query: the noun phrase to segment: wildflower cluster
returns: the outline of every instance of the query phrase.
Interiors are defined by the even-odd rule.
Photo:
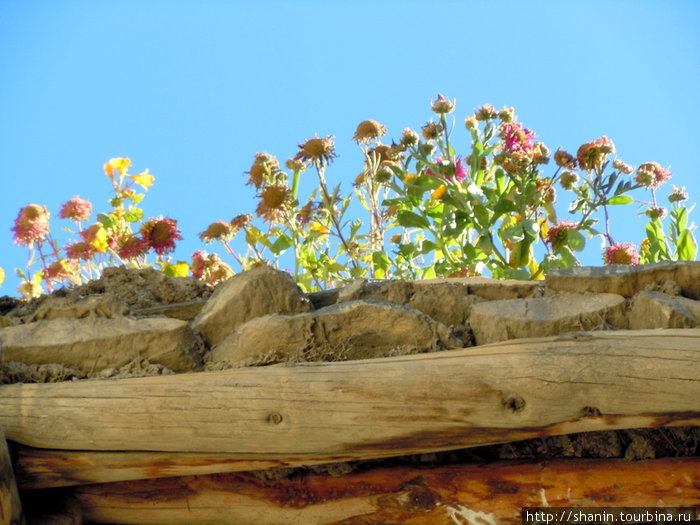
[[[93,207],[89,201],[75,196],[60,206],[59,218],[71,221],[74,225],[73,240],[61,247],[51,234],[50,213],[44,205],[29,204],[21,209],[12,228],[14,242],[28,249],[29,256],[26,268],[16,270],[22,281],[18,291],[25,297],[32,297],[66,283],[78,284],[86,280],[97,277],[105,266],[125,265],[136,267],[146,267],[148,254],[153,251],[157,256],[156,264],[166,273],[177,274],[186,274],[187,270],[170,264],[165,256],[174,251],[176,241],[182,238],[175,219],[159,217],[145,220],[143,210],[137,206],[145,195],[136,191],[136,185],[146,191],[153,184],[154,178],[147,170],[134,175],[127,173],[131,163],[129,158],[113,158],[102,167],[112,184],[115,195],[108,201],[112,208],[108,213],[98,213],[92,223]],[[40,269],[32,271],[36,263]]]
[[[246,240],[257,261],[278,264],[277,256],[288,247],[294,247],[294,276],[305,289],[316,289],[361,277],[422,278],[489,274],[501,278],[541,279],[549,269],[580,264],[576,254],[585,248],[586,240],[596,235],[602,238],[604,264],[636,264],[654,260],[695,257],[694,225],[687,223],[687,211],[672,211],[673,223],[668,236],[655,229],[667,213],[655,201],[655,190],[672,176],[669,170],[649,161],[636,169],[615,157],[614,142],[605,136],[581,145],[574,156],[560,148],[553,154],[517,117],[513,108],[483,105],[464,121],[470,140],[459,155],[452,140],[454,102],[440,94],[430,105],[436,117],[416,131],[406,127],[397,142],[382,143],[388,129],[376,120],[364,120],[357,126],[353,138],[364,155],[364,167],[354,180],[354,194],[366,212],[366,219],[345,220],[350,197],[341,197],[339,185],[330,191],[326,181],[326,170],[336,155],[332,137],[310,139],[299,146],[299,153],[285,165],[293,171],[291,187],[274,157],[259,153],[249,173],[249,181],[259,189],[257,215],[270,225],[265,233],[249,225]],[[638,202],[650,220],[641,253],[633,242],[616,242],[611,234],[608,207]],[[307,201],[299,201],[297,193],[300,166],[291,162],[314,166],[319,184]],[[573,195],[567,220],[557,217],[557,186]],[[640,188],[651,191],[652,203],[635,201],[629,193]],[[686,194],[676,189],[670,199],[678,209]],[[541,173],[552,158],[555,166],[550,176]],[[265,249],[274,256],[268,261]]]
[[[113,188],[110,212],[93,215],[92,204],[76,195],[60,207],[59,218],[73,222],[74,241],[60,247],[51,235],[49,210],[44,206],[31,203],[20,210],[12,230],[15,243],[29,248],[29,260],[26,270],[19,270],[22,295],[33,296],[59,285],[96,277],[105,265],[141,267],[154,264],[172,277],[190,274],[213,285],[227,279],[237,271],[263,264],[285,267],[290,260],[294,278],[305,291],[322,289],[363,277],[372,279],[488,275],[498,278],[541,279],[551,269],[579,265],[578,255],[593,236],[601,237],[603,263],[633,265],[664,260],[694,260],[698,252],[686,189],[673,186],[667,209],[656,199],[661,187],[672,177],[670,170],[653,161],[634,167],[617,158],[614,142],[605,136],[580,145],[575,155],[559,148],[552,154],[532,129],[519,121],[513,108],[482,105],[464,120],[468,140],[459,142],[453,139],[455,101],[440,95],[430,104],[435,117],[417,130],[405,128],[397,140],[386,141],[387,127],[372,118],[359,123],[353,136],[364,161],[350,192],[341,192],[341,184],[330,185],[326,173],[336,157],[334,136],[314,136],[298,145],[297,152],[282,165],[272,154],[257,152],[247,173],[247,184],[255,189],[257,204],[251,212],[210,223],[198,236],[206,244],[219,243],[232,259],[227,263],[218,254],[196,249],[189,264],[168,259],[181,235],[175,219],[161,217],[146,219],[139,203],[154,180],[148,170],[131,176],[129,158],[114,158],[103,166]],[[610,207],[634,204],[647,221],[645,235],[639,244],[612,238]],[[301,177],[311,177],[303,185],[313,189],[303,198],[299,195]],[[570,196],[566,218],[560,218],[562,196]],[[237,236],[245,241],[245,251],[236,251],[232,243]],[[631,197],[634,191],[647,191],[650,198],[641,200]],[[148,263],[149,254],[155,253],[155,263]],[[0,267],[0,284],[5,275]]]

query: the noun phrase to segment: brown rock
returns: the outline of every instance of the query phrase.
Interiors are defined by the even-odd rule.
[[[541,298],[517,299],[477,303],[473,306],[470,318],[470,323],[477,345],[486,344],[505,340],[521,338],[544,337],[572,331],[580,331],[600,329],[612,318],[622,316],[626,303],[622,296],[614,294],[581,294],[561,293]]]
[[[670,261],[638,266],[614,265],[599,267],[578,267],[560,270],[552,270],[547,274],[546,285],[547,290],[573,292],[580,293],[589,292],[612,293],[630,297],[643,290],[648,286],[654,286],[667,280],[675,281],[679,285],[684,296],[696,300],[700,299],[700,261],[682,261],[676,262]]]
[[[214,345],[222,341],[239,326],[251,319],[275,313],[280,314],[291,314],[307,312],[313,309],[310,302],[289,274],[266,266],[262,266],[236,275],[217,287],[215,292],[192,323],[192,327],[201,334],[207,343]]]
[[[270,315],[254,319],[242,325],[211,351],[212,361],[227,361],[238,365],[259,364],[282,361],[337,361],[355,359],[362,359],[431,351],[463,346],[447,327],[415,309],[378,301],[350,301],[309,313],[293,315]]]
[[[149,318],[136,320],[122,317],[113,319],[93,317],[80,319],[60,318],[0,329],[0,343],[3,353],[2,358],[3,362],[16,361],[33,364],[59,363],[86,372],[112,367],[120,367],[137,358],[146,358],[176,371],[191,371],[201,368],[201,346],[186,322],[167,318]]]
[[[700,302],[682,297],[669,295],[654,291],[643,291],[634,296],[629,315],[629,329],[676,328],[694,328],[700,326]]]
[[[212,349],[210,356],[212,362],[226,361],[239,366],[259,365],[299,359],[302,354],[310,348],[314,341],[312,329],[314,324],[314,317],[310,312],[294,315],[286,315],[272,314],[252,319],[241,325],[232,333]]]
[[[419,280],[415,282],[414,293],[406,305],[416,309],[445,325],[452,327],[456,335],[461,338],[464,343],[471,340],[471,334],[469,324],[469,319],[473,305],[485,301],[480,296],[470,294],[467,286],[449,279],[444,282],[439,282],[428,285],[422,285]]]
[[[159,305],[135,310],[131,313],[137,317],[162,316],[188,321],[194,319],[201,311],[207,300],[195,300],[182,303],[176,303],[164,305]]]
[[[314,352],[324,352],[324,348],[333,351],[339,351],[347,359],[363,359],[408,353],[415,353],[462,347],[461,342],[453,336],[448,327],[413,308],[377,301],[366,300],[349,302],[328,307],[316,312],[314,330]]]
[[[77,299],[71,299],[64,297],[52,296],[48,296],[46,300],[41,303],[34,313],[26,318],[24,322],[32,322],[42,320],[49,320],[63,318],[82,319],[80,318],[94,317],[113,318],[127,315],[129,310],[126,304],[112,295],[98,294]]]

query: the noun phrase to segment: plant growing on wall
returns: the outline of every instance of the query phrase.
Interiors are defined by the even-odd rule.
[[[363,164],[349,191],[330,181],[336,146],[333,136],[310,138],[299,144],[297,153],[283,164],[268,153],[256,153],[246,180],[256,191],[257,205],[253,213],[239,214],[229,221],[219,220],[208,225],[199,237],[205,244],[219,243],[237,271],[264,263],[287,268],[305,291],[322,289],[360,278],[421,278],[486,275],[498,278],[541,279],[551,269],[579,265],[578,256],[595,236],[601,239],[604,264],[632,264],[695,259],[697,250],[685,189],[675,187],[668,197],[670,209],[659,204],[657,192],[673,175],[656,162],[645,162],[634,168],[617,157],[614,142],[605,136],[582,144],[574,155],[560,148],[554,154],[517,117],[513,108],[481,106],[465,119],[466,140],[456,138],[455,102],[441,95],[430,104],[434,117],[417,131],[407,127],[391,144],[385,142],[386,128],[374,119],[360,122],[353,137],[362,154]],[[72,222],[73,240],[61,247],[51,234],[48,208],[32,203],[21,209],[13,226],[14,242],[28,248],[28,266],[16,271],[23,281],[18,291],[28,298],[65,284],[77,284],[98,276],[105,266],[156,267],[172,277],[190,274],[213,285],[233,275],[235,269],[218,254],[196,250],[190,264],[169,259],[181,235],[175,219],[160,217],[146,219],[140,203],[155,180],[148,170],[129,175],[130,158],[113,158],[103,166],[113,191],[109,211],[93,215],[92,204],[76,195],[62,206],[58,217]],[[649,219],[640,245],[614,238],[611,226],[610,207],[634,206]],[[307,195],[300,195],[300,178],[313,177],[315,186]],[[245,238],[244,251],[236,252],[231,243],[238,234]],[[643,190],[650,196],[642,201],[633,197]]]

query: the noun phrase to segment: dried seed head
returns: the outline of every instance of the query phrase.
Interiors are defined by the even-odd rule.
[[[365,120],[358,125],[353,139],[358,143],[367,143],[380,137],[385,135],[387,131],[385,127],[376,120]]]

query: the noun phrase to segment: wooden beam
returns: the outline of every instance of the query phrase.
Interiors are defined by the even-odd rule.
[[[461,448],[584,431],[700,424],[700,329],[673,330],[603,331],[507,342],[460,350],[375,360],[237,369],[215,372],[114,380],[0,386],[0,419],[9,440],[34,447],[73,450],[189,452],[225,453],[242,460],[300,460],[312,462],[383,457]]]
[[[242,460],[231,454],[202,453],[152,452],[114,452],[47,450],[15,445],[15,476],[20,490],[50,488],[131,480],[160,478],[285,468],[324,463],[328,460],[311,461],[307,459],[296,459],[274,460],[270,459]],[[351,459],[349,458],[335,458],[337,462]]]
[[[0,525],[21,525],[25,523],[18,492],[9,451],[2,427],[0,424]]]
[[[227,474],[78,486],[75,495],[81,503],[86,520],[101,523],[162,524],[231,524],[254,523],[258,525],[296,524],[335,525],[391,523],[420,525],[521,524],[521,508],[528,506],[600,507],[611,506],[694,506],[700,499],[700,457],[629,462],[625,460],[554,460],[532,463],[505,463],[485,465],[455,465],[421,468],[410,466],[381,467],[335,477],[324,474],[307,473],[297,477],[268,480],[248,474]]]

